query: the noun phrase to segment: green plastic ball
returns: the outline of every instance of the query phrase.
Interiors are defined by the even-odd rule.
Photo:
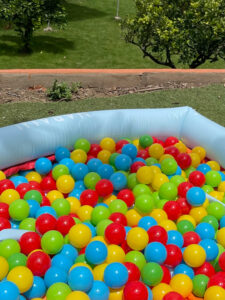
[[[22,253],[14,253],[16,254],[12,254],[8,259],[9,269],[9,271],[18,266],[26,266],[27,260],[27,256]]]
[[[145,161],[146,161],[147,166],[151,166],[159,162],[158,161],[156,158],[152,157],[148,157]]]
[[[154,208],[154,199],[152,195],[148,194],[144,194],[139,196],[138,196],[135,201],[135,208],[138,212],[143,213],[150,213]]]
[[[47,291],[46,298],[49,300],[65,300],[67,296],[71,293],[71,289],[70,288],[67,284],[60,282],[56,283],[55,283],[49,287]]]
[[[11,218],[17,221],[21,221],[28,217],[30,209],[29,205],[25,200],[19,199],[12,202],[9,207],[9,213]]]
[[[109,209],[111,213],[120,212],[118,213],[126,214],[128,210],[127,204],[122,200],[118,199],[116,199],[112,201],[109,205]]]
[[[155,286],[160,283],[163,277],[163,271],[160,265],[156,263],[152,262],[145,264],[141,271],[141,275],[142,281],[146,284],[150,286]]]
[[[183,220],[177,223],[177,229],[182,235],[187,232],[194,231],[194,227],[192,223],[190,221],[186,220]]]
[[[35,228],[36,219],[32,218],[28,218],[24,219],[24,220],[20,222],[19,227],[19,229],[31,231],[34,231],[34,233],[36,229]]]
[[[139,184],[139,183],[136,177],[136,173],[131,173],[133,174],[129,174],[127,178],[127,187],[132,190],[134,189],[137,184]]]
[[[67,215],[70,213],[70,205],[69,201],[63,198],[61,199],[57,199],[53,201],[52,206],[55,210],[58,217],[62,216]]]
[[[156,203],[160,200],[159,193],[156,191],[157,192],[153,192],[152,195],[154,199],[155,204]]]
[[[222,178],[220,174],[216,171],[210,170],[212,171],[210,171],[205,174],[206,184],[211,186],[214,187],[218,187],[218,186],[222,180]]]
[[[137,196],[139,196],[143,194],[152,194],[151,190],[150,189],[147,185],[143,184],[138,184],[134,187],[133,192],[133,193],[136,199]]]
[[[52,230],[47,232],[42,236],[41,241],[42,250],[48,254],[55,254],[59,252],[62,248],[64,244],[64,239],[61,233],[55,230]]]
[[[141,147],[145,148],[151,146],[153,143],[153,138],[149,135],[142,135],[139,139],[139,143]]]
[[[208,185],[204,185],[202,188],[204,192],[205,190],[205,193],[210,194],[213,190],[214,192],[214,188],[212,186]]]
[[[192,166],[188,167],[190,168],[185,169],[185,171],[187,178],[189,178],[190,174],[197,169]]]
[[[170,180],[170,182],[176,185],[176,187],[178,187],[180,183],[187,181],[185,179],[185,178],[179,175],[177,175],[173,176]]]
[[[91,146],[89,141],[88,140],[84,138],[81,138],[77,140],[74,145],[74,149],[81,149],[87,153],[90,149],[90,145]]]
[[[87,189],[91,189],[94,190],[96,185],[99,180],[101,180],[101,177],[99,176],[100,175],[94,172],[91,172],[87,174],[84,178],[84,183],[87,188]]]
[[[96,225],[101,221],[109,218],[110,214],[111,214],[109,208],[108,208],[104,206],[101,205],[99,206],[94,207],[94,208],[91,215],[91,221],[93,225]]]
[[[75,263],[84,263],[92,267],[94,267],[94,265],[88,262],[85,257],[85,254],[82,254],[80,255],[76,258]]]
[[[66,165],[60,164],[56,165],[52,170],[52,175],[55,180],[57,180],[60,176],[64,175],[68,175],[70,174],[69,169]]]
[[[115,163],[116,157],[120,155],[119,153],[112,153],[110,156],[109,160],[109,164],[115,167]]]
[[[97,224],[96,228],[96,232],[98,236],[104,236],[105,230],[107,227],[109,225],[113,223],[111,220],[107,219],[101,221]]]
[[[219,226],[219,224],[217,218],[214,216],[208,215],[204,217],[203,217],[201,221],[202,224],[202,222],[207,223],[211,225],[212,225],[216,232],[218,230]]]
[[[159,197],[162,199],[171,200],[175,200],[178,192],[177,189],[176,185],[174,183],[168,182],[163,183],[160,187],[159,192]]]
[[[129,262],[134,264],[138,267],[140,271],[142,270],[146,263],[146,261],[145,257],[143,253],[138,251],[131,251],[127,253],[125,257],[125,262]]]
[[[156,205],[157,208],[162,209],[163,209],[164,205],[169,201],[167,200],[159,200]]]
[[[7,259],[12,255],[18,253],[20,253],[20,247],[19,243],[15,240],[9,239],[7,239],[0,242],[0,256],[2,256]]]
[[[177,169],[177,165],[178,167],[176,160],[172,158],[168,158],[164,159],[161,163],[161,169],[163,173],[167,175],[171,175],[175,173]]]
[[[24,196],[24,200],[28,201],[29,200],[34,200],[38,202],[40,205],[42,201],[42,195],[39,191],[35,190],[31,190],[27,192]]]
[[[220,220],[225,214],[225,208],[222,203],[216,202],[211,202],[206,209],[208,213],[208,215],[214,216],[217,220]]]
[[[193,281],[192,279],[193,285],[193,294],[198,297],[204,297],[205,292],[207,288],[207,286],[209,279],[210,278],[205,275],[201,274],[194,276]]]

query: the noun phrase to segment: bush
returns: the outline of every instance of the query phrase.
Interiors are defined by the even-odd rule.
[[[54,101],[61,100],[61,101],[63,100],[67,101],[71,100],[72,96],[73,93],[77,93],[80,87],[80,83],[76,82],[77,83],[73,83],[71,87],[65,82],[61,82],[61,83],[56,80],[55,80],[52,87],[47,91],[47,95],[50,99]]]

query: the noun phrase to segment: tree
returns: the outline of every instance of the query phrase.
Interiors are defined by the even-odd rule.
[[[196,68],[207,61],[214,62],[220,58],[225,59],[225,0],[135,0],[136,6],[136,15],[130,18],[126,18],[121,24],[125,40],[130,43],[135,45],[140,48],[143,53],[144,57],[148,57],[158,64],[174,68],[179,64],[192,68]]]
[[[8,22],[12,23],[15,28],[15,30],[19,35],[21,39],[22,43],[22,49],[26,52],[31,52],[31,41],[35,30],[39,29],[42,25],[48,21],[50,21],[59,25],[64,24],[66,19],[65,10],[62,0],[0,0],[0,18]]]

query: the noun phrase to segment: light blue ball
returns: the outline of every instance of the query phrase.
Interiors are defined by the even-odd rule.
[[[79,180],[75,182],[75,187],[73,188],[78,189],[84,191],[86,188],[83,180]]]
[[[149,216],[144,216],[146,217],[143,217],[139,220],[138,225],[138,227],[140,227],[144,229],[146,230],[144,231],[146,231],[153,226],[157,225],[157,221],[153,218]]]
[[[55,210],[53,210],[55,209],[49,206],[44,206],[42,207],[41,207],[37,210],[35,218],[36,217],[37,219],[40,215],[45,214],[50,214],[56,218],[57,218],[57,215]]]
[[[200,206],[205,202],[206,196],[204,191],[199,187],[193,187],[188,190],[186,195],[187,201],[189,204],[196,207],[196,206]]]
[[[89,172],[97,172],[98,168],[103,165],[102,161],[99,159],[97,158],[93,158],[89,160],[87,164],[88,170],[89,168]]]
[[[78,164],[74,164],[73,168],[72,166],[71,174],[75,180],[83,180],[86,175],[88,174],[89,170],[87,165],[83,163],[76,163]]]
[[[62,249],[59,253],[60,254],[61,254],[67,257],[74,262],[75,260],[78,256],[78,252],[76,248],[69,244],[65,244]]]
[[[44,281],[41,277],[35,276],[34,276],[33,280],[33,284],[31,288],[25,293],[24,294],[26,298],[31,299],[36,298],[40,298],[44,296],[46,292],[46,286]]]
[[[62,269],[55,266],[51,266],[46,272],[44,276],[44,280],[45,284],[47,287],[48,288],[55,283],[60,282],[67,283],[67,273]]]
[[[184,243],[184,241],[183,237],[181,233],[175,230],[171,230],[167,232],[168,234],[168,239],[167,244],[171,244],[176,245],[180,248],[182,248]]]
[[[209,165],[205,164],[199,164],[201,165],[197,165],[199,166],[195,169],[203,173],[204,174],[205,174],[210,171],[211,171],[211,167]]]
[[[74,165],[75,165],[74,161],[70,158],[62,158],[64,159],[60,160],[59,164],[61,164],[67,166],[70,172],[71,172]]]
[[[124,154],[128,156],[132,159],[135,159],[137,155],[138,152],[136,146],[132,144],[127,144],[123,146],[122,149],[122,154]]]
[[[112,166],[108,164],[104,164],[100,166],[99,166],[97,170],[97,172],[103,180],[104,179],[109,179],[110,177],[114,172],[114,170]]]
[[[18,300],[20,295],[18,287],[12,282],[6,280],[1,282],[0,283],[0,299],[3,300]]]
[[[55,158],[57,162],[58,160],[58,162],[65,158],[70,158],[70,152],[67,148],[63,147],[58,147],[55,152]]]
[[[52,162],[47,158],[46,158],[42,157],[44,158],[39,158],[35,163],[35,168],[36,172],[40,173],[42,175],[48,174],[52,169]]]
[[[28,183],[28,179],[27,181],[26,177],[20,176],[12,176],[10,179],[13,183],[15,187],[15,188],[19,186],[20,184],[24,183]]]
[[[115,191],[118,191],[125,188],[127,184],[127,179],[125,175],[123,173],[119,172],[115,172],[115,173],[111,175],[110,180],[112,183]]]
[[[77,189],[75,187],[71,193],[69,193],[69,197],[74,197],[78,199],[80,199],[80,195],[82,194],[83,190]]]
[[[223,216],[220,220],[220,228],[221,228],[225,227],[225,216]]]
[[[130,156],[123,154],[121,154],[117,156],[115,160],[115,165],[118,170],[128,171],[132,163],[132,161],[130,157]]]
[[[160,264],[160,265],[163,264],[166,259],[167,255],[167,252],[165,247],[162,243],[158,242],[151,242],[153,243],[149,243],[145,249],[144,254],[147,261],[148,262],[154,262]]]
[[[35,218],[33,217],[35,217],[37,212],[40,207],[40,204],[35,200],[27,200],[27,202],[29,205],[30,209],[29,213],[29,217]]]
[[[146,166],[146,161],[142,158],[140,157],[136,157],[133,161],[133,163],[138,162],[143,162]]]
[[[94,264],[94,265],[103,263],[106,260],[108,252],[106,245],[103,242],[99,241],[93,241],[88,244],[85,250],[85,257],[89,263]]]
[[[104,282],[96,280],[97,281],[94,281],[93,285],[88,295],[90,299],[91,300],[108,300],[109,296],[109,289]]]
[[[148,291],[148,299],[146,300],[153,300],[153,295],[151,289],[150,290],[149,286],[145,285]]]
[[[89,227],[89,229],[90,229],[92,234],[92,238],[96,236],[96,228],[91,224],[87,222],[84,222],[82,223]],[[98,206],[97,204],[95,207]]]
[[[205,222],[201,222],[203,223],[198,224],[195,229],[195,232],[200,236],[201,240],[208,239],[214,239],[215,235],[215,231],[214,227],[210,224]]]
[[[174,271],[174,275],[180,274],[184,274],[190,277],[190,279],[193,279],[195,275],[193,269],[187,265],[185,264],[179,264],[179,265],[175,267]]]
[[[219,249],[216,243],[216,242],[211,239],[205,239],[201,241],[200,241],[199,245],[204,248],[204,249],[206,253],[206,261],[210,262],[211,261],[212,261],[217,258],[217,257],[219,253]]]
[[[51,265],[62,269],[66,272],[70,271],[69,270],[72,266],[74,262],[74,261],[67,256],[66,256],[62,254],[59,254],[55,255],[52,259]]]
[[[69,272],[68,281],[68,283],[70,287],[73,291],[78,291],[89,292],[91,289],[93,285],[94,280],[92,272],[86,267],[81,266],[77,266],[79,267],[76,267]]]
[[[128,271],[126,267],[121,263],[119,263],[115,262],[110,264],[105,268],[104,275],[104,281],[107,286],[115,289],[120,288],[127,283],[128,277]]]

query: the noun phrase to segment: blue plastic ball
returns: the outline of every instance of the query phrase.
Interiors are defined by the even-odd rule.
[[[69,197],[74,197],[78,199],[80,199],[80,195],[82,194],[83,190],[77,189],[75,187],[71,193],[69,193]]]
[[[122,149],[122,154],[128,155],[131,159],[135,159],[137,155],[138,152],[136,146],[132,144],[127,144],[123,146]]]
[[[199,187],[193,187],[189,189],[186,195],[187,201],[190,205],[195,206],[200,206],[205,202],[206,196],[204,191]]]
[[[73,291],[78,291],[89,292],[91,289],[93,285],[94,280],[92,272],[86,267],[80,266],[78,266],[71,270],[68,277],[68,283],[70,287]]]
[[[124,285],[125,285],[128,279],[128,272],[126,267],[121,263],[119,263],[115,262],[110,264],[105,268],[104,275],[104,281],[107,286],[115,289],[120,288]]]
[[[167,252],[165,247],[162,243],[158,242],[151,242],[153,243],[149,243],[145,249],[144,254],[147,262],[154,262],[159,264],[163,264],[166,259],[167,255]]]
[[[115,165],[118,170],[128,171],[132,163],[132,162],[131,158],[127,155],[123,154],[121,154],[117,156],[115,160]]]
[[[157,225],[157,221],[153,218],[149,216],[146,216],[142,217],[138,223],[138,227],[140,227],[146,230],[146,231],[153,226]]]
[[[145,285],[148,291],[148,299],[146,300],[153,300],[153,295],[151,289],[146,285]]]
[[[83,180],[86,175],[88,174],[89,170],[88,166],[86,164],[82,163],[76,163],[78,164],[74,164],[73,168],[72,166],[71,174],[75,180]]]
[[[31,218],[35,217],[38,210],[39,208],[40,210],[40,204],[35,200],[27,200],[27,202],[29,205],[30,209],[29,213],[29,217],[33,217]]]
[[[223,172],[219,171],[218,172],[221,176],[222,181],[225,181],[225,174]]]
[[[103,180],[104,179],[109,179],[110,177],[114,172],[114,170],[112,166],[108,164],[105,164],[101,165],[99,168],[98,166],[97,172]]]
[[[205,164],[202,164],[198,165],[198,167],[196,169],[204,174],[205,174],[210,171],[211,171],[211,167],[209,165]]]
[[[221,228],[225,227],[225,216],[223,216],[220,220],[220,228]]]
[[[17,286],[12,282],[6,280],[1,282],[0,283],[0,299],[3,300],[18,300],[19,298],[19,290]]]
[[[182,174],[182,170],[178,165],[177,167],[177,171],[176,169],[175,175],[181,175]]]
[[[187,265],[185,264],[179,264],[179,265],[175,267],[174,271],[174,275],[180,274],[184,274],[188,276],[192,279],[193,279],[195,275],[193,269]]]
[[[43,175],[48,174],[52,169],[52,162],[47,158],[46,158],[42,157],[44,158],[39,158],[35,163],[35,168],[36,172],[37,172]]]
[[[126,234],[127,236],[128,233],[132,228],[133,227],[127,226],[123,227],[125,228]]]
[[[57,218],[57,215],[55,209],[49,206],[43,206],[41,207],[37,210],[35,218],[36,217],[37,219],[40,215],[44,214],[48,213],[46,214],[50,214],[56,218]]]
[[[102,161],[99,159],[97,158],[93,158],[89,160],[87,164],[88,170],[89,168],[89,172],[97,172],[98,168],[103,165]]]
[[[182,234],[178,231],[174,230],[170,230],[166,233],[168,233],[168,239],[167,244],[172,244],[178,246],[180,248],[182,248],[184,243],[184,240]]]
[[[211,239],[205,239],[201,241],[200,241],[199,245],[204,248],[204,249],[206,253],[206,261],[210,262],[211,261],[215,259],[217,258],[215,257],[217,257],[219,253],[219,249],[217,244],[216,243],[216,242]]]
[[[48,288],[55,283],[60,282],[68,283],[67,282],[67,272],[64,270],[58,267],[54,266],[51,266],[46,272],[44,276],[45,285],[48,287],[46,288]]]
[[[112,183],[115,191],[118,191],[125,188],[127,184],[127,179],[125,175],[123,173],[119,172],[115,172],[115,173],[111,175],[110,180]]]
[[[89,243],[86,248],[85,251],[85,257],[87,260],[89,262],[96,265],[96,264],[100,264],[104,262],[106,260],[108,252],[106,245],[103,242],[99,241],[94,241],[90,243]]]
[[[133,161],[133,163],[138,162],[143,162],[146,166],[146,161],[142,158],[140,157],[136,157]]]
[[[79,180],[75,182],[75,187],[73,188],[84,191],[86,188],[83,180]]]
[[[91,224],[87,222],[84,222],[82,223],[89,227],[89,229],[90,229],[92,234],[92,238],[96,236],[96,228]],[[95,207],[98,206],[97,204]]]
[[[59,253],[60,254],[61,254],[69,258],[70,260],[75,261],[75,260],[78,256],[78,252],[76,248],[69,244],[65,244],[62,249]]]
[[[66,272],[68,272],[70,268],[71,268],[73,264],[73,260],[62,254],[59,254],[55,255],[52,259],[51,265],[62,269]]]
[[[20,184],[24,183],[28,183],[28,179],[27,181],[26,177],[20,176],[14,176],[9,179],[13,182],[13,183],[15,187],[15,188],[19,186]]]
[[[41,277],[35,276],[34,276],[33,280],[33,284],[31,288],[26,292],[23,294],[27,297],[25,298],[31,299],[36,298],[40,298],[44,296],[46,292],[46,286],[44,281]]]
[[[12,229],[19,229],[19,227],[20,221],[10,220],[11,228]]]
[[[198,224],[195,229],[195,232],[200,236],[201,240],[208,239],[214,239],[215,235],[215,230],[214,228],[211,224],[203,222],[199,224]]]
[[[108,300],[109,296],[109,289],[104,282],[96,280],[97,281],[94,281],[93,285],[88,295],[90,299],[91,300]]]
[[[75,164],[73,160],[69,158],[65,158],[61,160],[60,160],[59,164],[61,164],[67,166],[70,172],[71,172],[73,167]]]
[[[70,152],[67,148],[63,147],[58,147],[55,152],[55,158],[57,162],[58,160],[58,162],[65,158],[70,158]]]

